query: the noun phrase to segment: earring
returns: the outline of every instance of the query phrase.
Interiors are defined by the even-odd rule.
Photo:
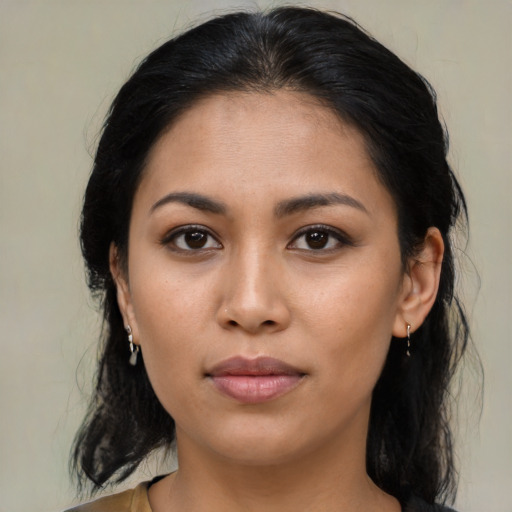
[[[135,366],[137,363],[137,358],[139,350],[139,346],[133,343],[133,336],[131,328],[128,324],[125,328],[126,332],[127,332],[130,350],[131,354],[129,360],[130,365]]]
[[[407,346],[406,353],[407,357],[409,357],[411,356],[410,352],[411,342],[410,333],[411,325],[407,323]]]

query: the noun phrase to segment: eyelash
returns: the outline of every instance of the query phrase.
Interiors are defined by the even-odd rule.
[[[353,246],[354,244],[350,237],[342,231],[326,225],[319,224],[304,227],[294,234],[292,240],[286,247],[290,249],[307,252],[320,253],[328,253],[333,252],[339,249],[343,246]],[[172,250],[184,254],[190,254],[220,249],[223,247],[216,237],[212,234],[210,230],[201,225],[186,225],[175,229],[170,232],[161,240],[161,244],[168,247]],[[319,233],[327,235],[327,241],[324,245],[329,245],[331,238],[334,238],[337,242],[335,247],[320,247],[316,248],[310,247],[306,248],[296,247],[292,247],[300,238],[313,233]],[[193,248],[189,246],[186,248],[178,246],[176,242],[180,237],[193,234],[200,233],[207,236],[215,241],[216,247],[201,247]],[[208,241],[204,244],[212,243]]]

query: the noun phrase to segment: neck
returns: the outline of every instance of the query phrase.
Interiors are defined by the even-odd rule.
[[[150,502],[154,512],[193,510],[197,512],[235,512],[243,511],[290,512],[300,510],[321,510],[325,512],[380,511],[398,512],[400,508],[397,501],[376,487],[367,475],[365,467],[365,435],[349,446],[338,447],[330,443],[311,452],[278,464],[256,465],[237,463],[223,459],[213,454],[195,453],[196,446],[178,437],[179,470],[156,484],[150,489]]]

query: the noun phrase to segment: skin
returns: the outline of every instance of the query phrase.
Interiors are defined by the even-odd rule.
[[[405,337],[407,322],[417,329],[428,313],[437,293],[443,247],[438,229],[429,229],[421,252],[403,269],[397,235],[397,212],[391,196],[378,179],[360,133],[306,94],[279,90],[272,94],[232,93],[207,97],[189,110],[155,143],[134,200],[129,236],[127,272],[122,270],[114,245],[111,250],[111,269],[117,284],[120,309],[142,351],[147,371],[157,396],[176,423],[179,470],[151,487],[149,497],[154,512],[178,510],[211,511],[371,510],[399,511],[399,503],[376,487],[365,472],[365,447],[372,391],[382,369],[392,336]],[[209,368],[232,356],[277,358],[302,371],[299,384],[280,397],[257,404],[241,403],[219,392],[208,377]],[[168,194],[200,194],[220,207],[205,209],[204,201],[190,204],[190,196]],[[293,200],[321,194],[328,204]],[[199,233],[201,247],[186,245],[192,233]],[[320,246],[311,247],[314,232],[320,233]],[[177,228],[190,225],[188,240]]]

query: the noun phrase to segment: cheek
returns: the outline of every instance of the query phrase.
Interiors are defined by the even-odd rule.
[[[141,269],[134,269],[130,277],[132,301],[135,315],[140,332],[140,341],[142,345],[181,339],[183,332],[199,328],[203,325],[206,312],[212,308],[211,286],[208,282],[208,278],[203,274],[193,274],[181,272],[173,266],[169,264],[164,255],[151,261]],[[144,261],[144,257],[138,259]]]
[[[372,387],[380,375],[388,350],[398,306],[401,277],[401,268],[395,265],[386,267],[379,262],[368,263],[361,266],[359,272],[352,272],[337,279],[326,280],[322,291],[304,297],[304,302],[309,302],[309,307],[305,307],[305,320],[303,329],[311,329],[307,336],[314,340],[318,348],[311,350],[312,361],[327,366],[329,379],[344,383],[344,388],[355,391],[365,380]]]
[[[142,351],[147,372],[155,392],[164,406],[168,410],[175,391],[198,377],[200,373],[201,354],[204,350],[203,343],[210,338],[204,334],[208,326],[207,317],[211,315],[212,300],[208,293],[209,286],[196,286],[177,275],[171,275],[154,271],[134,274],[132,284],[132,301]]]

